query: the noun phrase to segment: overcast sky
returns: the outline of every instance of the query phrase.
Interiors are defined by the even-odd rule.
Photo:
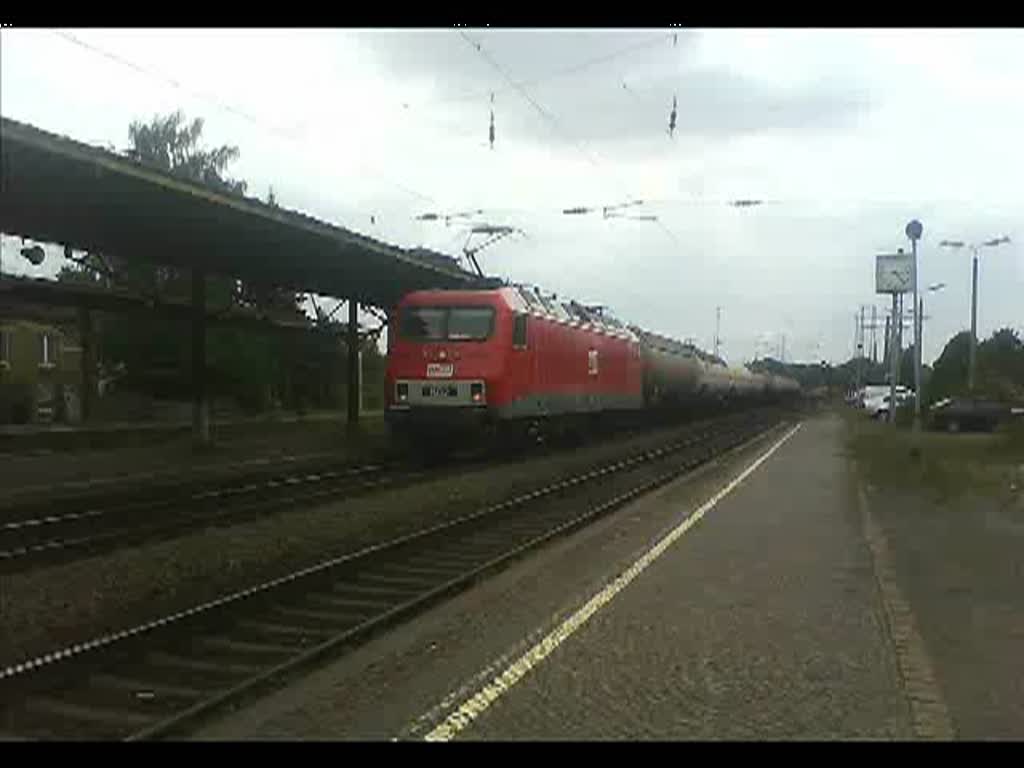
[[[1024,97],[1024,31],[1016,30],[459,30],[4,30],[0,35],[0,109],[3,115],[85,142],[124,149],[130,122],[179,109],[204,119],[207,144],[235,143],[242,153],[230,172],[263,198],[272,184],[281,204],[396,244],[460,252],[466,229],[415,220],[417,214],[483,208],[482,222],[519,226],[526,236],[507,239],[479,255],[485,270],[590,302],[607,304],[627,321],[711,347],[717,306],[722,306],[723,353],[731,363],[778,351],[784,333],[787,359],[843,361],[852,354],[855,312],[860,304],[887,305],[874,291],[874,255],[904,246],[903,226],[913,216],[922,220],[921,283],[948,285],[926,299],[925,360],[932,361],[950,335],[970,324],[970,255],[938,248],[941,238],[973,241],[1009,234],[1015,242],[982,255],[979,335],[1007,325],[1024,332]],[[634,199],[648,201],[631,213],[658,216],[659,222],[562,215],[564,207],[612,205]],[[4,272],[52,273],[56,259],[35,271],[4,242]],[[759,208],[731,208],[734,199],[765,199]],[[487,146],[492,92],[497,139]],[[674,137],[667,132],[674,97],[678,105]]]

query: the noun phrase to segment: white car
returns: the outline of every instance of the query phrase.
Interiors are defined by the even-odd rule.
[[[864,405],[864,409],[868,416],[875,419],[883,420],[887,418],[890,408],[890,396],[887,390],[883,395],[879,395],[865,400]],[[899,385],[896,389],[896,400],[897,408],[913,400],[914,395],[913,391]]]
[[[889,385],[867,385],[856,391],[854,403],[858,408],[864,408],[867,402],[883,396],[889,392]]]

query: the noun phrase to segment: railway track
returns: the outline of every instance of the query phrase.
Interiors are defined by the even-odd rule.
[[[339,460],[336,452],[321,451],[312,453],[267,455],[234,461],[174,468],[174,463],[159,470],[135,471],[127,473],[105,474],[83,480],[66,480],[55,483],[41,483],[5,488],[0,499],[0,509],[43,503],[52,500],[73,500],[88,497],[99,497],[158,487],[173,489],[186,485],[191,486],[201,483],[216,483],[233,476],[238,477],[281,470],[286,467],[300,468],[320,464],[338,464]],[[0,455],[5,467],[17,473],[19,469],[16,462],[21,459],[32,458],[30,453]]]
[[[781,422],[779,413],[761,412],[699,424],[682,439],[570,477],[430,528],[342,556],[157,620],[0,668],[0,736],[35,739],[65,738],[138,739],[178,737],[221,708],[280,684],[284,679],[463,588],[476,579],[552,539],[585,524]]]
[[[407,468],[396,462],[301,470],[170,493],[118,503],[84,500],[73,503],[48,503],[5,512],[0,517],[0,572],[11,573],[63,562],[163,537],[168,537],[196,527],[232,523],[246,518],[299,506],[354,496],[384,486],[393,487],[419,479],[425,472]]]
[[[0,503],[0,573],[14,573],[67,562],[126,547],[175,536],[202,527],[233,524],[253,517],[354,497],[383,487],[394,488],[426,479],[435,479],[478,465],[515,458],[516,452],[468,450],[448,455],[445,467],[429,466],[397,453],[377,456],[376,460],[360,464],[344,463],[326,452],[295,458],[278,466],[263,460],[239,463],[230,474],[204,474],[194,477],[167,475],[146,483],[144,478],[128,477],[121,483],[107,481],[84,487],[82,491],[45,494]],[[547,443],[532,450],[531,455],[560,451],[557,443]],[[632,434],[626,429],[621,436]]]

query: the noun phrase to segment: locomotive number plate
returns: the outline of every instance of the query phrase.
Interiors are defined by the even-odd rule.
[[[428,363],[426,371],[427,378],[449,378],[453,376],[454,370],[454,365],[451,363]]]
[[[431,384],[429,385],[423,385],[421,393],[424,398],[451,398],[459,396],[457,386],[444,384]]]

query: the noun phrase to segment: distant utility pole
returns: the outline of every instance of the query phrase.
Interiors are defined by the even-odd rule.
[[[876,332],[878,327],[877,320],[877,306],[872,303],[871,331],[872,335],[871,348],[871,358],[872,364],[877,364],[877,334]]]
[[[785,362],[785,334],[781,334],[780,357],[780,362]]]
[[[890,361],[891,335],[891,330],[890,317],[886,316],[885,321],[884,344],[883,360]]]
[[[888,419],[889,423],[895,423],[895,389],[898,383],[899,367],[899,359],[901,355],[901,336],[902,316],[899,311],[901,294],[894,292],[892,296],[892,309],[891,338],[889,346],[890,356],[890,407],[888,411]]]
[[[903,343],[902,334],[904,322],[903,295],[898,293],[897,298],[897,303],[896,316],[898,320],[896,328],[897,346],[898,350],[902,351]]]
[[[714,353],[717,358],[719,356],[720,340],[720,327],[721,305],[716,308],[716,327],[714,341]]]
[[[908,327],[908,316],[904,315],[902,308],[902,295],[894,293],[892,310],[886,318],[886,335],[887,339],[886,360],[890,365],[890,382],[891,398],[895,398],[895,387],[899,384],[902,353],[902,332],[904,327]],[[890,411],[890,420],[894,417]]]
[[[919,433],[921,425],[921,404],[922,394],[921,390],[922,376],[920,330],[920,311],[918,283],[917,255],[917,245],[923,233],[923,227],[920,221],[913,219],[905,226],[905,235],[911,240],[914,265],[913,300],[915,345],[914,356],[914,379],[915,389],[913,430]],[[895,409],[895,403],[890,406]]]
[[[855,324],[854,357],[857,365],[858,377],[858,386],[860,386],[867,362],[878,363],[877,331],[880,327],[876,305],[870,305],[871,313],[870,323],[867,318],[868,305],[861,304],[854,316]],[[871,332],[870,347],[867,338],[867,331]]]
[[[863,384],[864,374],[864,352],[865,330],[865,308],[862,304],[859,309],[859,320],[858,325],[857,348],[858,382],[858,388]]]
[[[856,321],[859,329],[859,345],[858,349],[863,350],[863,356],[868,359],[873,363],[878,363],[877,346],[877,331],[880,327],[877,315],[877,305],[871,304],[871,319],[868,323],[865,316],[866,305],[861,305],[859,309],[859,319]],[[871,340],[869,346],[866,331],[871,331]]]

